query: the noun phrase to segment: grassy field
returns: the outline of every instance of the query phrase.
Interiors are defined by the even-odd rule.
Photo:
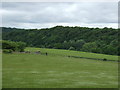
[[[74,56],[85,57],[90,58],[103,59],[105,58],[109,60],[118,60],[118,56],[112,55],[99,54],[93,53],[84,52],[76,51],[68,50],[64,50],[58,49],[60,50],[56,49],[52,49],[40,48],[34,48],[28,47],[24,50],[29,51],[33,51],[31,52],[40,51],[43,53],[47,53],[46,52],[49,54],[55,55],[68,56]]]
[[[104,61],[94,60],[85,59],[77,58],[65,57],[62,55],[75,55],[87,57],[91,57],[100,58],[100,55],[102,59],[103,58],[105,57],[110,59],[117,60],[117,56],[106,55],[100,54],[88,53],[72,51],[63,50],[51,49],[28,48],[27,48],[26,47],[27,52],[28,50],[33,52],[35,51],[39,51],[39,50],[44,53],[47,52],[48,52],[48,56],[44,55],[31,53],[32,54],[26,53],[21,53],[7,54],[3,54],[3,88],[117,88],[118,86],[118,63],[109,61],[108,62]]]

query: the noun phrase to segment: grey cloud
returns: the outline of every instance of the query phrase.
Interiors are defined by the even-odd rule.
[[[79,23],[79,25],[84,23],[87,24],[93,24],[93,26],[100,23],[104,23],[104,27],[106,25],[108,25],[108,23],[117,23],[117,3],[115,2],[94,2],[74,3],[38,3],[34,2],[36,3],[31,2],[33,3],[28,2],[24,3],[12,3],[14,2],[9,3],[5,2],[7,3],[3,3],[2,9],[0,9],[3,17],[3,25],[6,26],[23,27],[28,27],[28,29],[30,24],[33,27],[47,27],[51,25],[57,24],[57,25],[61,24],[74,25]]]

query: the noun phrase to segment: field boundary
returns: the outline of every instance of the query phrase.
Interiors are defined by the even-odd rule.
[[[103,59],[91,58],[84,57],[74,56],[69,56],[67,57],[79,58],[89,59],[96,60],[107,61],[120,62],[119,60],[113,60]]]
[[[78,56],[64,55],[56,54],[53,53],[43,52],[38,53],[40,52],[32,52],[28,51],[30,52],[20,52],[23,53],[35,54],[46,55],[46,57],[48,55],[61,56],[74,58],[79,58],[88,59],[95,60],[108,61],[116,62],[120,62],[119,60],[112,60],[104,58],[100,59],[96,58],[82,57]],[[47,53],[47,55],[45,54]]]
[[[103,59],[93,58],[83,57],[77,56],[65,55],[56,54],[48,53],[48,55],[52,54],[50,55],[55,55],[67,57],[77,58],[90,59],[95,60],[108,61],[116,62],[120,62],[119,60],[112,60],[104,58]],[[41,55],[44,55],[46,53],[41,53]]]

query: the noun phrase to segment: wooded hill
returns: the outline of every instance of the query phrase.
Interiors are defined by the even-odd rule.
[[[99,53],[115,55],[120,55],[120,53],[117,51],[120,50],[120,45],[118,42],[118,29],[108,28],[94,28],[82,27],[78,27],[60,26],[56,26],[51,28],[37,29],[25,29],[11,28],[3,27],[2,30],[3,40],[20,41],[25,42],[27,45],[28,46],[34,47],[47,48],[67,49],[72,50],[83,51],[88,52]]]

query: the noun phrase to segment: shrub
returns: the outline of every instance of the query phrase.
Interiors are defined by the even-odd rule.
[[[13,51],[14,50],[8,49],[3,49],[3,53],[12,53]]]
[[[106,57],[105,59],[104,57],[103,61],[107,61]]]
[[[10,52],[12,51],[10,50],[14,51],[23,52],[26,46],[26,43],[22,42],[16,42],[3,40],[2,42],[2,46],[3,52]],[[5,48],[5,51],[4,50]],[[7,49],[7,50],[6,51],[6,49]]]

